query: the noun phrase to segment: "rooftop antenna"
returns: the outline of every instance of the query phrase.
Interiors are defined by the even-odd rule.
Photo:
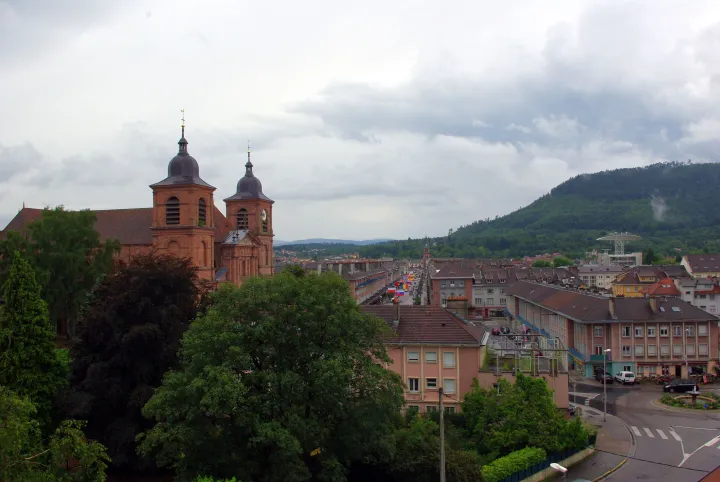
[[[248,140],[248,146],[247,150],[248,156],[248,163],[250,162],[251,146],[249,138]]]

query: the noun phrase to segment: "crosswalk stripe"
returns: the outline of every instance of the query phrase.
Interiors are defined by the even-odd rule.
[[[681,442],[682,440],[678,434],[673,430],[670,430],[670,434],[678,441]]]
[[[667,440],[668,439],[664,432],[660,429],[656,429],[656,430],[660,436],[663,440]]]
[[[655,438],[653,434],[649,428],[645,427],[644,428],[645,432],[647,433],[648,437],[653,438]]]
[[[636,426],[631,426],[632,431],[633,431],[636,436],[640,436],[641,434],[639,430]]]

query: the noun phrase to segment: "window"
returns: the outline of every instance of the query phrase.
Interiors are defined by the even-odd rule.
[[[603,355],[603,351],[604,347],[601,345],[595,345],[594,347],[594,351],[595,355]]]
[[[166,202],[165,206],[166,208],[166,225],[175,225],[180,224],[180,205],[179,201],[177,197],[170,197]]]
[[[455,380],[456,379],[449,379],[445,378],[447,379],[443,379],[443,387],[444,393],[451,394],[452,394],[456,393]]]
[[[663,337],[667,337],[669,333],[669,329],[667,325],[661,325],[660,328],[660,336]]]
[[[487,301],[487,305],[492,305],[494,303],[494,299],[492,298],[488,298]]]
[[[455,412],[455,407],[450,406],[445,408],[445,412],[449,414],[454,414]]]
[[[502,305],[506,305],[506,298],[500,298],[499,300],[499,304]]]
[[[622,337],[630,337],[631,335],[631,327],[629,326],[623,326],[622,329]]]
[[[443,366],[449,368],[455,367],[455,353],[453,352],[444,352],[443,355]]]
[[[648,345],[647,350],[648,357],[649,356],[657,356],[657,346],[655,345]]]
[[[436,389],[437,387],[437,379],[435,378],[426,378],[426,388],[429,389]]]
[[[236,226],[238,230],[248,230],[248,213],[245,208],[241,208],[236,215]]]
[[[695,353],[695,345],[693,344],[689,344],[687,345],[686,346],[686,353],[688,356],[693,355],[694,357]]]
[[[635,337],[642,337],[643,335],[643,327],[635,327],[634,331],[635,333]]]
[[[411,414],[413,415],[419,413],[419,409],[420,407],[416,405],[408,405],[406,411],[407,414]]]
[[[665,344],[663,345],[661,345],[661,355],[663,356],[667,356],[670,354],[670,350],[669,345]]]
[[[418,362],[419,360],[419,352],[415,351],[409,351],[408,354],[408,361],[411,362]]]
[[[708,344],[704,344],[700,343],[698,347],[698,351],[699,355],[708,355]]]
[[[198,202],[198,225],[201,226],[205,226],[206,224],[206,203],[204,199],[200,198]]]
[[[644,356],[644,345],[635,345],[635,356]]]
[[[417,378],[408,378],[408,388],[409,392],[419,392],[419,379]]]
[[[487,290],[487,294],[493,294],[494,292],[495,291],[491,288],[488,288]]]
[[[269,219],[266,214],[265,220],[261,218],[262,230],[263,233],[267,233],[268,231],[268,219]]]
[[[446,288],[448,284],[448,282],[446,281],[441,281],[441,283],[440,283],[442,288]]]
[[[482,298],[475,298],[475,305],[478,306],[482,305]]]
[[[425,352],[425,362],[430,363],[437,363],[437,352],[433,351]]]
[[[434,412],[438,411],[438,407],[434,405],[427,405],[426,408],[426,412],[431,413],[429,412]]]
[[[673,355],[682,355],[683,351],[682,348],[684,347],[680,344],[674,344],[673,347]]]
[[[648,326],[647,329],[647,336],[650,337],[655,337],[656,335],[656,327],[654,326]]]
[[[686,335],[689,337],[694,337],[695,335],[695,329],[694,325],[686,325]]]
[[[603,335],[603,326],[596,326],[598,325],[594,326],[594,336],[597,337],[602,337]]]
[[[698,335],[701,336],[707,336],[708,334],[708,328],[707,324],[698,324]]]
[[[682,326],[680,325],[673,325],[673,336],[680,337],[678,336],[682,336]]]
[[[623,367],[623,371],[631,372],[632,370],[632,366],[628,365],[624,366]]]
[[[629,345],[623,345],[622,348],[622,355],[625,356],[631,356],[631,346]]]

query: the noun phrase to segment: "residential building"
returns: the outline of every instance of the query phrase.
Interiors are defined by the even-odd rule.
[[[444,264],[435,274],[430,276],[431,280],[431,297],[430,304],[437,306],[446,306],[449,298],[453,298],[458,302],[462,297],[469,303],[471,303],[474,271],[463,262],[459,261]]]
[[[678,279],[689,278],[689,275],[683,266],[679,265],[662,265],[656,266],[644,265],[642,266],[635,266],[620,274],[611,282],[612,295],[616,297],[636,298],[645,297],[646,289],[663,279],[668,278],[675,280]]]
[[[512,299],[508,307],[508,315],[536,332],[545,334],[548,338],[557,339],[568,348],[571,365],[586,376],[591,377],[595,368],[602,366],[604,349],[612,350],[606,357],[608,371],[615,373],[622,370],[635,372],[639,376],[668,374],[685,378],[689,371],[693,373],[713,372],[718,363],[718,318],[678,298],[661,298],[605,297],[556,286],[525,281],[519,281],[505,291]]]
[[[685,301],[712,314],[720,314],[720,287],[715,279],[699,278],[688,278],[675,280],[679,296]]]
[[[600,290],[611,290],[613,281],[628,268],[618,265],[591,264],[581,265],[577,267],[577,275],[581,280],[583,285],[589,288],[596,288]]]
[[[465,394],[472,389],[473,382],[476,378],[482,388],[492,388],[500,376],[512,382],[515,377],[510,373],[497,374],[482,368],[485,357],[485,348],[489,335],[481,324],[462,320],[440,306],[394,305],[364,305],[359,308],[364,312],[375,315],[384,320],[394,331],[386,346],[391,362],[387,367],[399,374],[404,382],[406,407],[425,412],[436,411],[439,403],[439,388],[443,388],[445,395],[444,404],[451,411],[457,411]],[[555,401],[558,408],[568,408],[568,373],[561,373],[556,376],[542,374],[555,393]]]
[[[720,277],[720,254],[693,254],[682,256],[681,264],[693,278],[715,278]]]

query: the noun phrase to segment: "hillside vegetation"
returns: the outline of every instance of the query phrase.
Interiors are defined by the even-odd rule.
[[[634,251],[652,246],[657,254],[673,255],[704,250],[720,252],[720,213],[716,201],[720,184],[720,163],[697,164],[673,162],[656,164],[641,168],[621,169],[577,176],[561,184],[531,204],[512,213],[492,220],[480,220],[458,229],[448,236],[430,240],[431,254],[436,257],[522,256],[555,251],[576,255],[593,248],[613,248],[611,243],[597,242],[597,238],[613,231],[628,231],[643,237],[643,241],[628,247]],[[426,240],[408,240],[361,247],[359,252],[364,256],[420,257]]]

